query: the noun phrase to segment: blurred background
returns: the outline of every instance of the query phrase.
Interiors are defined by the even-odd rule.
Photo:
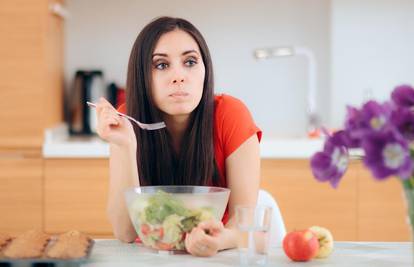
[[[116,105],[123,101],[128,59],[132,45],[141,29],[154,18],[163,15],[182,17],[193,23],[205,37],[212,54],[216,92],[229,94],[239,98],[248,106],[258,126],[263,130],[262,155],[262,188],[267,189],[278,201],[288,230],[319,224],[328,226],[340,240],[407,240],[409,236],[399,184],[373,185],[368,173],[363,170],[360,163],[351,164],[348,176],[336,191],[315,182],[309,170],[309,157],[322,147],[322,140],[308,140],[310,109],[318,119],[318,123],[330,129],[341,128],[348,104],[358,105],[370,98],[385,100],[395,86],[403,83],[414,84],[414,2],[410,0],[263,0],[229,1],[151,0],[1,0],[0,6],[0,213],[9,215],[0,221],[0,230],[17,233],[28,228],[40,228],[52,233],[76,228],[96,236],[111,236],[111,231],[105,213],[108,172],[108,145],[92,136],[96,125],[95,114],[86,107],[85,101],[105,96]],[[290,51],[285,57],[281,51]],[[274,55],[267,58],[266,53]]]
[[[292,46],[306,47],[314,54],[317,67],[316,96],[316,108],[325,126],[337,128],[341,126],[344,117],[346,104],[359,104],[368,97],[386,98],[395,85],[403,83],[413,83],[414,54],[411,50],[414,45],[414,23],[411,15],[414,9],[414,2],[407,0],[391,1],[319,0],[225,1],[150,1],[125,0],[117,2],[93,0],[85,1],[69,0],[66,6],[71,17],[65,20],[64,33],[65,60],[64,69],[66,89],[70,83],[77,69],[102,69],[106,82],[114,82],[124,88],[129,54],[136,37],[145,24],[160,15],[178,16],[187,19],[198,27],[206,39],[212,54],[216,80],[216,91],[230,94],[242,99],[251,110],[258,125],[262,126],[265,137],[300,137],[306,134],[307,114],[307,93],[310,83],[308,58],[302,56],[283,57],[257,61],[253,55],[256,49],[269,47]]]

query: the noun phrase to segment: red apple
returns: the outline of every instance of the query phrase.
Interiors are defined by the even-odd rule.
[[[285,253],[291,260],[296,261],[307,261],[311,259],[317,255],[319,248],[319,243],[315,233],[309,230],[303,230],[299,231],[295,231],[288,233],[285,237],[283,241],[283,246]]]

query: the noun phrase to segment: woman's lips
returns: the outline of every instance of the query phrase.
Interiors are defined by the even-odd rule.
[[[183,98],[188,96],[189,94],[187,92],[177,91],[179,92],[175,92],[169,95],[172,97],[177,98]]]

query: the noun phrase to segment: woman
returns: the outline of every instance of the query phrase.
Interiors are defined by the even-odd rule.
[[[234,210],[236,205],[255,205],[259,186],[260,161],[259,148],[261,132],[255,125],[248,110],[239,100],[226,95],[214,96],[212,63],[206,42],[198,30],[186,20],[167,17],[161,17],[148,24],[137,37],[130,55],[127,78],[126,106],[122,106],[118,109],[145,123],[164,121],[167,127],[156,131],[145,131],[131,125],[129,121],[116,114],[116,109],[103,99],[99,101],[97,110],[98,118],[98,134],[110,144],[110,184],[108,204],[108,214],[116,238],[126,242],[133,242],[137,236],[129,218],[124,199],[124,190],[129,187],[144,185],[204,185],[228,187],[231,191],[228,207],[222,222],[212,221],[201,223],[186,236],[185,245],[188,252],[197,256],[211,256],[222,250],[236,247],[239,234],[234,224]]]

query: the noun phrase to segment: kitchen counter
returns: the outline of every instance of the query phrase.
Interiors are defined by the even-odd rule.
[[[234,249],[223,251],[212,257],[206,258],[198,258],[187,254],[179,255],[170,255],[167,253],[158,254],[135,244],[126,244],[116,240],[96,240],[91,256],[90,261],[81,265],[86,267],[123,266],[175,266],[184,267],[233,266],[239,266],[238,250]],[[290,261],[285,255],[281,247],[271,248],[268,266],[305,266],[309,267],[314,266],[373,266],[378,267],[385,266],[389,267],[412,266],[412,244],[409,242],[335,242],[335,249],[328,259],[315,259],[309,262],[300,263]]]
[[[109,157],[109,145],[98,137],[97,136],[83,137],[69,136],[68,133],[67,126],[63,124],[57,127],[49,129],[45,131],[45,139],[43,147],[43,156],[46,158],[105,158]],[[263,138],[260,144],[262,158],[287,159],[308,159],[316,152],[322,150],[324,139],[289,138],[277,139],[269,139]],[[352,154],[360,154],[360,151],[356,151]]]
[[[68,128],[66,124],[62,124],[56,127],[45,130],[44,142],[42,151],[43,157],[48,158],[109,158],[109,145],[104,141],[97,136],[70,136],[68,133]]]

